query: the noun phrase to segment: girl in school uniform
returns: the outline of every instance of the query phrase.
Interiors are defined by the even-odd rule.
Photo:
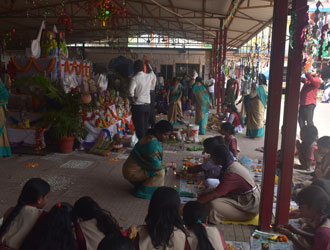
[[[86,250],[96,250],[98,246],[102,239],[106,236],[119,236],[121,235],[119,227],[117,222],[111,214],[111,213],[103,209],[91,198],[86,196],[79,199],[74,205],[74,214],[78,217],[79,225],[83,234],[86,245]]]
[[[234,160],[226,145],[218,145],[211,151],[211,158],[214,162],[216,164],[222,165],[222,167],[219,179],[220,183],[214,190],[203,192],[198,195],[198,201],[205,206],[208,214],[209,222],[216,224],[220,224],[222,220],[244,221],[252,219],[257,215],[259,211],[260,193],[251,175],[246,168]]]
[[[26,182],[18,199],[18,201],[15,207],[11,208],[5,213],[4,218],[4,222],[0,229],[0,249],[20,249],[23,242],[32,229],[46,214],[43,208],[46,204],[48,200],[48,195],[50,191],[50,185],[45,181],[39,178],[32,178]]]
[[[153,250],[157,249],[168,250],[184,250],[187,244],[186,231],[179,213],[180,205],[180,199],[176,190],[169,187],[159,187],[154,193],[149,204],[148,213],[145,220],[146,224],[138,228],[138,234],[134,241],[135,247],[136,250]]]
[[[215,188],[219,183],[219,178],[222,165],[217,165],[209,158],[211,157],[205,157],[204,159],[204,163],[188,167],[187,169],[187,173],[193,173],[204,172],[206,185],[210,188]],[[207,138],[203,141],[203,145],[204,149],[203,153],[210,154],[213,148],[218,145],[220,144],[224,144],[224,140],[222,136],[218,136],[214,137]]]
[[[183,220],[188,230],[189,235],[188,238],[189,245],[191,250],[196,250],[200,249],[207,250],[221,250],[228,249],[227,245],[224,240],[222,233],[214,226],[206,226],[207,215],[205,210],[203,206],[199,202],[195,201],[190,201],[183,207]]]
[[[84,245],[82,233],[79,227],[77,227],[77,219],[73,213],[73,209],[71,205],[64,202],[60,202],[53,206],[52,208],[42,221],[36,225],[29,235],[27,236],[20,249],[21,250],[86,250]]]
[[[228,122],[234,126],[234,129],[236,133],[241,133],[243,131],[243,127],[241,121],[241,119],[237,110],[235,106],[231,104],[225,104],[225,113],[226,111],[229,115],[227,122]]]
[[[235,158],[237,159],[238,155],[238,154],[240,151],[238,145],[237,140],[235,136],[235,129],[233,125],[231,123],[227,122],[221,125],[221,134],[224,135],[225,143]]]
[[[329,155],[330,151],[330,136],[322,136],[317,142],[317,149],[315,152],[314,156],[316,164],[315,172],[315,176],[318,178],[324,177],[326,172],[328,171],[327,168],[324,169],[323,167],[327,167],[324,163],[326,160],[326,156]]]
[[[330,199],[328,194],[320,187],[315,185],[311,185],[301,191],[298,195],[298,201],[300,213],[301,217],[309,219],[312,223],[310,224],[313,226],[314,232],[312,233],[299,229],[291,225],[283,226],[279,227],[279,232],[285,234],[294,244],[297,249],[304,250],[312,249],[313,250],[330,250],[330,222],[329,218],[330,210]],[[305,238],[307,242],[311,242],[312,246],[307,245],[302,243],[303,242],[299,237]]]

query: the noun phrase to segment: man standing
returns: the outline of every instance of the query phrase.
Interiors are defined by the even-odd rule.
[[[192,79],[195,81],[192,83],[195,83],[196,79],[198,76],[197,70],[194,68],[193,70],[193,74]]]
[[[153,76],[151,80],[150,93],[150,106],[149,123],[150,127],[153,128],[155,124],[156,119],[155,116],[155,107],[156,93],[155,91],[157,82],[157,78],[155,74],[154,73],[154,78]],[[149,67],[150,69],[146,71],[148,72],[146,73],[150,73],[152,72],[151,68]]]
[[[156,77],[152,70],[150,65],[146,66],[150,68],[150,73],[143,73],[143,62],[140,60],[136,60],[134,63],[134,74],[130,82],[129,89],[129,93],[133,123],[135,128],[136,134],[139,140],[143,138],[146,134],[148,129],[148,125],[150,109],[150,90],[153,79]]]
[[[209,80],[206,81],[206,86],[208,90],[210,97],[212,105],[212,108],[214,108],[214,89],[215,79],[213,78],[211,72],[209,75]]]
[[[306,125],[314,125],[313,120],[314,110],[316,106],[316,100],[318,89],[320,88],[321,82],[320,75],[322,70],[314,68],[311,73],[305,73],[306,78],[302,78],[302,83],[303,81],[304,85],[301,90],[300,95],[300,103],[298,120],[300,128],[300,129]]]

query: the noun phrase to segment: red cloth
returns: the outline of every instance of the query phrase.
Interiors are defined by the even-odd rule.
[[[235,112],[230,113],[233,114],[235,117],[233,122],[231,123],[235,126],[234,127],[240,126],[238,125],[242,125],[241,124],[238,114]]]
[[[228,147],[229,149],[236,158],[238,151],[237,143],[237,139],[232,135],[230,135],[225,137],[225,143]]]
[[[321,83],[321,79],[318,77],[314,77],[310,74],[312,73],[306,73],[306,78],[302,78],[302,81],[304,84],[303,88],[301,89],[300,96],[300,105],[308,105],[312,104],[316,105],[316,100],[317,92],[320,87]]]
[[[229,173],[225,174],[224,178],[222,179],[220,183],[215,189],[215,190],[219,195],[220,196],[224,196],[230,193],[237,193],[235,194],[243,193],[252,189],[251,185],[243,178],[239,175],[234,173]]]
[[[313,248],[311,249],[316,250],[321,250],[319,249],[326,250],[330,250],[330,228],[324,227],[318,227],[316,231],[315,232]]]

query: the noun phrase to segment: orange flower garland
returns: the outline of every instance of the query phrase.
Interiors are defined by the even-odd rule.
[[[20,72],[26,72],[30,69],[32,65],[40,72],[44,73],[48,73],[54,68],[55,64],[55,58],[52,59],[48,68],[46,69],[41,69],[37,63],[34,57],[32,57],[26,66],[27,67],[22,68],[17,64],[14,58],[11,58],[11,61],[16,69]]]
[[[73,74],[75,70],[77,76],[79,76],[82,74],[83,77],[86,76],[90,79],[91,77],[91,65],[85,64],[82,61],[79,65],[75,59],[74,60],[71,67],[70,69],[70,64],[69,60],[65,60],[65,73]],[[61,64],[61,59],[60,61],[60,66]],[[61,66],[60,69],[61,71]]]

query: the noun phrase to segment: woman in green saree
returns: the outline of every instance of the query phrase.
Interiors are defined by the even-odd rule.
[[[6,105],[8,104],[9,94],[8,90],[0,78],[0,156],[4,157],[8,157],[12,155],[10,145],[6,128],[6,119],[5,115]]]
[[[235,102],[238,97],[239,91],[239,85],[237,80],[233,78],[230,78],[227,82],[227,84],[225,92],[225,102],[230,104],[235,105]]]
[[[167,97],[167,101],[169,106],[168,113],[168,120],[172,125],[181,124],[182,124],[183,113],[182,112],[182,106],[181,99],[183,91],[183,87],[179,82],[178,78],[174,78],[171,85],[169,87]]]
[[[167,140],[173,129],[173,126],[167,121],[161,119],[155,126],[151,133],[141,139],[135,146],[130,155],[124,164],[122,171],[124,178],[133,184],[135,188],[134,193],[138,198],[150,199],[154,191],[160,186],[164,186],[165,178],[165,167],[162,162],[163,160],[163,149],[161,143]]]
[[[195,119],[195,124],[199,125],[199,133],[203,135],[204,134],[206,133],[207,124],[208,120],[208,114],[210,107],[210,100],[208,92],[206,88],[202,83],[202,79],[198,76],[195,83],[192,88],[192,95],[193,103],[195,103],[196,110]]]
[[[263,74],[259,74],[259,86],[251,91],[250,96],[250,102],[247,126],[246,136],[252,138],[259,138],[264,136],[264,115],[266,107],[267,101],[267,83],[266,78]]]

